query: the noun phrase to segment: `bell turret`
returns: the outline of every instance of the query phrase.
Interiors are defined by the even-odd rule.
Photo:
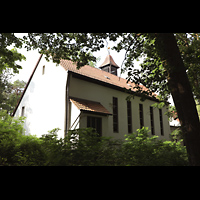
[[[104,71],[108,72],[117,76],[117,70],[119,67],[114,61],[111,55],[107,55],[104,61],[99,68]]]

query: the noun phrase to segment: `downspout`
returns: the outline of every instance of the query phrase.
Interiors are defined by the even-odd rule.
[[[69,129],[69,93],[70,77],[70,72],[68,69],[67,74],[67,80],[66,85],[65,100],[65,116],[64,131],[64,136],[65,138]]]

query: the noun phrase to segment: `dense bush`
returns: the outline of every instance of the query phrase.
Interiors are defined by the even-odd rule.
[[[155,136],[149,137],[148,132],[149,132],[148,127],[143,127],[142,129],[138,129],[135,133],[128,135],[124,136],[126,137],[126,142],[123,143],[122,147],[125,161],[123,162],[127,165],[144,165],[142,166],[148,165],[157,166],[155,165],[162,166],[177,166],[177,165],[181,166],[188,165],[188,159],[186,149],[185,147],[181,145],[181,140],[178,142],[167,141],[161,140],[158,139],[158,136]]]
[[[58,139],[57,133],[59,129],[54,129],[48,133],[39,138],[29,135],[24,135],[23,128],[23,122],[24,118],[13,118],[1,111],[0,114],[0,165],[8,166],[15,165],[21,165],[36,166],[40,165],[45,166],[91,166],[102,166],[106,165],[111,166],[144,166],[149,165],[153,166],[158,165],[162,166],[165,165],[177,166],[175,165],[188,165],[188,160],[185,147],[181,145],[181,141],[176,142],[158,140],[158,136],[149,137],[148,132],[148,128],[144,127],[131,134],[125,135],[125,140],[117,140],[107,137],[101,137],[91,128],[80,129],[72,131],[69,131],[67,137],[63,139]]]
[[[40,160],[44,160],[44,153],[41,144],[41,140],[34,136],[30,135],[28,135],[30,136],[24,135],[24,131],[23,127],[24,117],[14,118],[13,119],[10,115],[6,114],[6,111],[0,111],[0,165],[33,165],[38,165],[42,164]]]

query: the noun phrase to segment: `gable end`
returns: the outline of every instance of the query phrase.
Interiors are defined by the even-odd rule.
[[[15,114],[22,99],[29,85],[36,70],[38,66],[43,55],[44,54],[41,54],[38,60],[32,73],[26,85],[20,98],[11,116],[13,117]]]

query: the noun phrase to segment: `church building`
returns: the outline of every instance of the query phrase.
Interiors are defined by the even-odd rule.
[[[57,136],[64,138],[68,131],[80,128],[94,127],[100,135],[112,137],[116,139],[124,139],[124,135],[131,133],[144,126],[149,127],[150,135],[158,135],[160,139],[164,139],[169,140],[170,128],[168,118],[164,113],[167,111],[165,106],[161,109],[151,107],[154,103],[158,102],[158,98],[147,96],[146,101],[140,101],[140,96],[136,93],[134,88],[135,84],[124,79],[118,76],[118,71],[119,67],[114,61],[111,55],[107,55],[104,62],[97,68],[86,65],[82,67],[78,70],[76,64],[69,60],[61,60],[59,67],[51,61],[47,62],[43,55],[41,54],[29,79],[26,85],[22,95],[13,113],[13,116],[26,116],[24,127],[27,134],[35,135],[39,137],[44,134],[49,130],[56,128],[61,128]],[[135,93],[134,98],[126,99],[131,93]],[[144,90],[148,90],[145,86],[139,85]]]

